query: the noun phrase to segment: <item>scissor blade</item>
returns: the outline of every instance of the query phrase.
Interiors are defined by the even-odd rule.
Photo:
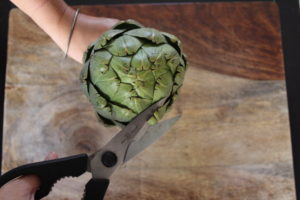
[[[130,145],[128,149],[124,159],[124,163],[126,162],[141,152],[150,145],[154,143],[156,141],[163,135],[167,132],[168,132],[171,127],[176,123],[181,116],[179,114],[178,116],[154,125],[153,126],[149,126],[146,132],[145,133],[139,140],[132,143]]]
[[[147,130],[144,127],[151,116],[154,114],[155,110],[163,104],[166,99],[163,99],[155,103],[148,108],[140,114],[134,119],[125,127],[110,141],[106,144],[104,148],[110,148],[111,151],[115,151],[119,149],[121,147],[125,147],[127,148],[129,143],[138,135],[141,134],[139,133]]]
[[[143,127],[146,126],[149,119],[153,114],[158,107],[159,107],[165,102],[166,98],[165,98],[155,103],[146,109],[146,110],[141,113],[126,126],[114,137],[103,147],[93,154],[89,156],[89,162],[88,171],[92,171],[93,178],[109,178],[119,165],[123,164],[127,149],[129,144],[134,140],[136,135],[139,135],[147,130]],[[113,167],[108,167],[104,163],[103,159],[110,161],[113,159],[114,161]]]

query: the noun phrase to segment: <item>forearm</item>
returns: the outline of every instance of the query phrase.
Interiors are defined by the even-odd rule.
[[[70,27],[73,20],[75,14],[75,10],[67,5],[63,0],[11,0],[14,4],[35,21],[35,23],[43,29],[54,41],[63,51],[66,51],[67,47],[68,38],[70,33]],[[81,62],[82,55],[88,45],[99,37],[102,33],[111,28],[118,21],[117,19],[101,18],[89,16],[83,14],[79,14],[77,20],[74,30],[69,49],[68,55],[79,62]]]
[[[15,5],[31,18],[35,21],[35,23],[40,27],[56,42],[58,46],[64,49],[67,44],[67,39],[69,30],[67,29],[70,25],[72,18],[72,9],[62,0],[11,0]]]

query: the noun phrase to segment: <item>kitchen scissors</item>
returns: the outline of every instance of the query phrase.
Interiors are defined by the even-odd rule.
[[[152,126],[150,126],[147,122],[157,109],[165,102],[166,98],[153,104],[136,117],[118,133],[103,147],[91,155],[82,154],[51,160],[33,163],[20,166],[9,171],[0,177],[0,187],[9,181],[18,177],[31,174],[37,175],[41,179],[41,184],[35,195],[35,200],[38,200],[46,196],[50,193],[52,187],[59,179],[70,176],[76,177],[81,175],[87,171],[92,173],[92,177],[85,186],[85,189],[82,200],[102,200],[104,197],[110,181],[108,180],[119,166],[125,163],[150,145],[171,128],[180,117],[180,116],[175,117]]]

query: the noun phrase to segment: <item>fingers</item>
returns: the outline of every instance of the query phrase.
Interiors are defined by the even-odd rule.
[[[0,189],[0,199],[7,200],[31,200],[33,197],[40,184],[40,181],[38,177],[34,175],[30,175],[15,179],[11,181]]]
[[[55,152],[51,152],[46,156],[45,160],[50,160],[59,158],[58,157],[58,156]]]
[[[40,181],[38,177],[34,175],[28,175],[13,180],[6,184],[2,187],[0,189],[0,199],[3,200],[29,200],[33,199],[35,193],[39,187],[40,183]],[[57,154],[53,152],[51,152],[46,156],[45,160],[50,160],[58,158]]]

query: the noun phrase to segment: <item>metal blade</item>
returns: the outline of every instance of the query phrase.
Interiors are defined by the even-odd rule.
[[[109,178],[119,165],[123,164],[126,153],[129,145],[136,139],[135,136],[141,134],[141,132],[145,133],[147,129],[143,127],[147,126],[147,122],[149,119],[157,109],[159,107],[165,102],[166,98],[165,98],[155,103],[146,109],[146,110],[141,113],[126,126],[116,135],[103,147],[93,154],[89,156],[89,162],[88,171],[92,171],[93,178]],[[113,161],[113,164],[105,162]]]
[[[153,126],[149,126],[147,130],[143,136],[137,141],[134,141],[134,142],[130,144],[124,159],[124,163],[126,162],[141,152],[150,145],[156,141],[170,129],[178,120],[181,116],[179,114],[178,116],[154,125]]]

